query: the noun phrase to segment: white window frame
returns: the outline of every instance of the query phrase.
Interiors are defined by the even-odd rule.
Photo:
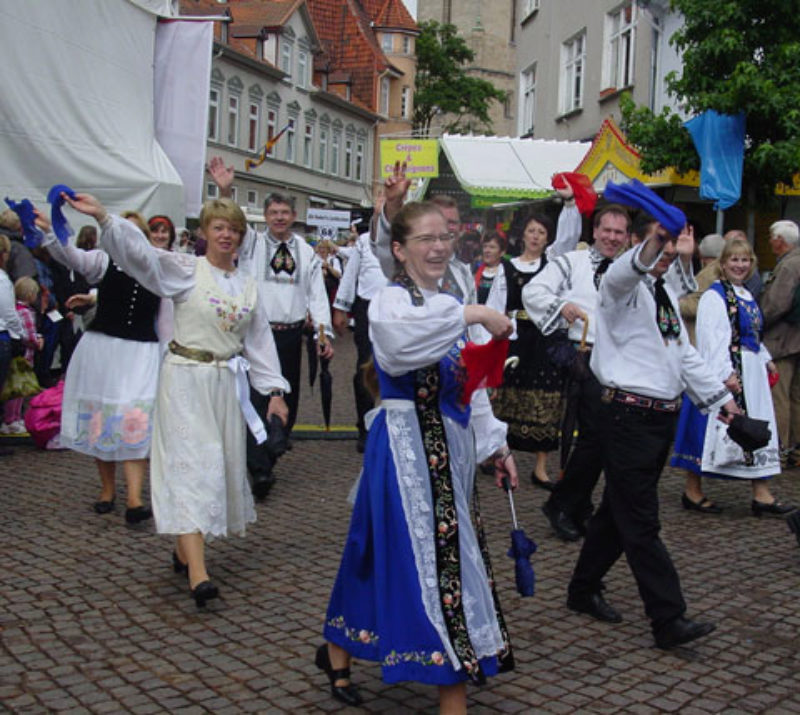
[[[394,37],[392,33],[383,32],[381,40],[381,49],[386,53],[392,53],[393,51]]]
[[[334,175],[339,175],[339,163],[341,143],[341,134],[338,132],[334,132],[332,137],[331,152],[330,173]]]
[[[583,108],[585,89],[586,49],[586,31],[584,30],[563,43],[561,49],[560,100],[560,112],[564,114]]]
[[[613,11],[607,14],[605,20],[606,36],[603,71],[603,89],[622,89],[632,85],[634,81],[635,41],[636,7],[636,2],[628,1]]]
[[[355,181],[361,182],[364,177],[364,152],[365,146],[363,141],[356,141],[355,168]]]
[[[214,199],[219,197],[219,192],[216,183],[212,182],[208,182],[206,185],[206,197],[209,199]]]
[[[409,118],[411,114],[411,88],[408,86],[403,86],[401,92],[401,117],[405,119]]]
[[[325,172],[327,167],[328,137],[328,131],[327,127],[320,127],[319,154],[317,167],[320,172]]]
[[[282,38],[280,44],[280,69],[289,76],[290,80],[292,76],[293,52],[293,47],[291,42],[284,38]]]
[[[238,203],[238,189],[236,186],[232,185],[230,188],[230,197],[229,197],[234,203]]]
[[[291,117],[288,121],[288,128],[286,133],[287,137],[285,159],[288,162],[295,162],[296,132],[296,119]]]
[[[308,53],[304,50],[298,50],[297,65],[297,86],[301,88],[306,88],[308,84],[307,77],[308,79]]]
[[[252,152],[258,151],[260,144],[259,140],[260,120],[260,106],[258,102],[250,101],[248,108],[248,150]]]
[[[536,83],[537,63],[533,62],[529,67],[522,71],[520,78],[520,96],[521,100],[520,115],[520,135],[525,136],[532,135],[534,130],[535,122],[536,100]]]
[[[265,143],[272,139],[277,132],[278,113],[276,109],[269,108],[267,111],[267,135]],[[271,147],[267,153],[267,156],[275,156],[275,147]]]
[[[256,190],[251,190],[247,190],[247,207],[253,209],[258,209],[258,194]]]
[[[380,79],[379,113],[385,116],[389,116],[390,96],[390,78],[385,76]]]
[[[237,146],[239,137],[239,96],[230,93],[228,97],[227,114],[228,127],[227,142],[229,146]]]
[[[349,179],[351,179],[353,174],[353,138],[345,138],[344,153],[344,176]]]
[[[407,35],[403,35],[403,54],[408,55],[412,55],[412,44],[411,37]]]
[[[208,135],[208,139],[212,141],[218,141],[219,135],[219,119],[220,99],[221,93],[219,88],[211,87],[209,94],[209,112]]]
[[[523,19],[540,9],[540,0],[523,0],[523,11],[522,15]]]
[[[303,156],[303,165],[306,167],[311,168],[313,163],[314,128],[312,124],[306,123],[304,129]]]

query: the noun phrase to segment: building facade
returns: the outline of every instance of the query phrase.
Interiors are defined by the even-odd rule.
[[[499,136],[517,136],[517,95],[516,64],[518,24],[516,18],[517,0],[417,0],[417,17],[419,22],[430,20],[455,25],[474,55],[474,60],[467,69],[468,74],[487,81],[507,93],[507,101],[503,104],[492,102],[489,113],[492,124],[492,132]],[[432,132],[437,135],[442,122],[433,121]]]
[[[670,36],[680,25],[680,18],[669,11],[668,0],[594,0],[517,0],[517,19],[519,26],[517,35],[518,135],[565,140],[586,140],[592,138],[606,118],[620,119],[619,99],[622,92],[630,92],[634,101],[658,111],[669,102],[664,87],[664,76],[668,71],[680,68],[680,59],[668,42]]]

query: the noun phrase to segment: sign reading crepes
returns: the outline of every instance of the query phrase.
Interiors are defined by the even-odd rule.
[[[438,177],[439,173],[438,160],[438,139],[383,139],[380,143],[381,169],[381,176],[386,177],[391,175],[397,162],[406,163],[406,174],[408,178],[427,177]]]

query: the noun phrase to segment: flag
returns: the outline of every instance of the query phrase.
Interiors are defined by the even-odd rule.
[[[268,154],[272,149],[280,138],[288,129],[291,125],[291,122],[285,125],[279,132],[269,139],[259,154],[258,159],[254,160],[249,158],[245,160],[245,168],[248,171],[261,165],[266,159]]]

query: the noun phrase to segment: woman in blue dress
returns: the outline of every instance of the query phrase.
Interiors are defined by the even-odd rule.
[[[466,680],[482,683],[487,677],[513,667],[510,645],[498,603],[473,492],[476,463],[493,456],[499,485],[505,475],[517,486],[516,466],[506,443],[506,426],[494,418],[484,389],[475,393],[469,405],[460,401],[464,372],[459,356],[468,326],[479,324],[499,339],[511,334],[510,319],[483,305],[462,306],[456,298],[438,290],[453,248],[444,218],[435,204],[409,202],[392,222],[392,250],[399,267],[395,280],[370,302],[370,331],[382,401],[369,431],[363,468],[343,556],[328,608],[324,633],[327,643],[318,649],[316,664],[328,674],[334,698],[355,706],[362,700],[349,678],[350,657],[380,662],[384,682],[416,681],[439,686],[440,712],[453,713],[466,711]]]
[[[758,305],[744,285],[756,268],[756,258],[747,240],[734,238],[727,242],[719,259],[721,279],[712,284],[701,298],[698,307],[696,333],[697,349],[728,388],[733,392],[740,407],[751,417],[768,421],[772,435],[768,445],[751,453],[730,447],[725,426],[712,414],[703,416],[688,400],[684,401],[677,432],[672,466],[685,468],[687,472],[686,487],[682,499],[684,508],[705,513],[719,513],[722,509],[706,497],[702,489],[701,477],[749,480],[752,486],[751,512],[755,515],[782,515],[795,508],[778,502],[770,491],[769,480],[780,472],[777,432],[768,376],[776,370],[768,351],[761,341],[763,319]]]

